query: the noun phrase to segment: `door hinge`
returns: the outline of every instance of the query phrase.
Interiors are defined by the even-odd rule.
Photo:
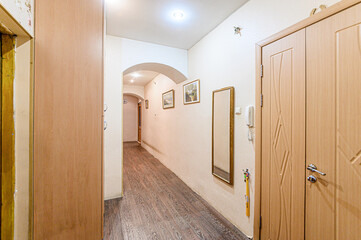
[[[259,229],[263,228],[262,227],[262,217],[260,215],[259,225]]]
[[[263,75],[263,65],[261,63],[260,68],[260,76],[262,79]]]
[[[263,107],[263,94],[261,94],[260,97],[260,106]]]

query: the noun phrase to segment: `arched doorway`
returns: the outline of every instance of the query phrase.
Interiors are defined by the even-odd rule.
[[[133,66],[127,69],[123,72],[123,76],[125,76],[136,72],[143,71],[150,71],[159,73],[164,75],[171,79],[176,83],[180,83],[188,79],[187,78],[183,73],[182,73],[176,69],[170,66],[164,64],[156,63],[142,63]]]
[[[145,145],[151,148],[151,144],[144,139],[143,140],[143,136],[146,137],[146,134],[142,134],[143,127],[147,124],[153,125],[153,123],[147,120],[145,112],[148,105],[148,101],[145,95],[145,89],[146,85],[156,78],[161,75],[165,77],[175,84],[181,83],[188,79],[183,73],[176,69],[168,65],[163,64],[159,63],[148,63],[143,63],[135,65],[126,69],[123,73],[122,89],[123,89],[123,135],[123,143],[132,142],[128,137],[127,131],[129,130],[128,126],[134,129],[133,126],[135,125],[128,124],[129,120],[128,116],[126,116],[126,109],[132,105],[126,105],[124,101],[127,98],[131,97],[136,97],[139,99],[137,120],[138,126],[138,142],[141,146]],[[123,171],[124,171],[122,166],[122,176],[124,174]],[[155,104],[154,101],[150,105]],[[122,146],[122,153],[123,151],[123,144]],[[123,166],[123,158],[122,160],[122,164]],[[134,140],[134,137],[131,139]]]

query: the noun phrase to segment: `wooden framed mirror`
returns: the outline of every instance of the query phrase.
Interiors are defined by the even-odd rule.
[[[213,91],[212,112],[212,174],[218,178],[231,185],[233,185],[233,179],[234,171],[233,167],[234,163],[234,87],[229,87]]]

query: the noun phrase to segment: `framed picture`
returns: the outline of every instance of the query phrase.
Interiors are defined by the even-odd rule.
[[[145,100],[145,109],[149,109],[149,100]]]
[[[183,100],[185,105],[190,104],[199,103],[200,101],[200,80],[195,80],[195,81],[188,83],[183,86]]]
[[[175,104],[174,103],[174,90],[171,90],[162,94],[162,99],[163,109],[167,109],[174,108]]]

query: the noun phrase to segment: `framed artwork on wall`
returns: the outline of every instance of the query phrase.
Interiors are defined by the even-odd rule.
[[[200,101],[200,80],[197,80],[193,81],[184,85],[183,88],[183,100],[185,105],[197,103],[201,102]]]
[[[149,100],[145,100],[145,109],[149,109]]]
[[[174,100],[174,90],[171,90],[162,94],[162,101],[163,109],[168,109],[173,108],[175,107]]]

